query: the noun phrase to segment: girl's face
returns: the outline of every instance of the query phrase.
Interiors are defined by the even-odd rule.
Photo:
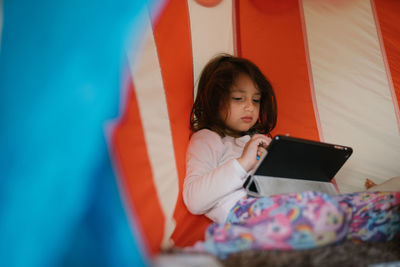
[[[248,75],[242,74],[238,76],[238,77],[230,90],[229,103],[229,108],[220,110],[220,116],[224,121],[226,126],[230,129],[237,132],[244,132],[248,131],[251,127],[255,125],[259,117],[261,94],[259,90],[255,86],[253,82]]]

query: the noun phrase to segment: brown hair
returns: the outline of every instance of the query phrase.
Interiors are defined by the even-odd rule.
[[[255,64],[246,59],[225,54],[221,54],[210,60],[204,68],[200,76],[196,98],[192,108],[190,119],[190,127],[193,132],[203,129],[209,129],[216,132],[222,137],[226,135],[239,135],[259,133],[269,135],[276,125],[277,117],[277,104],[275,94],[270,83]],[[229,107],[229,102],[230,90],[237,78],[241,74],[248,75],[254,83],[256,87],[261,93],[260,109],[258,122],[247,132],[243,133],[234,133],[226,127],[224,121],[220,116],[220,109]]]

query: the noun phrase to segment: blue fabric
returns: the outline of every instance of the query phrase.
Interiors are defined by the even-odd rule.
[[[23,0],[3,0],[3,24],[0,55],[0,266],[135,266],[147,265],[147,258],[133,220],[125,213],[110,160],[104,128],[105,123],[118,115],[121,73],[126,45],[133,48],[138,42],[142,28],[140,15],[144,10],[147,0],[62,0],[58,1],[44,0],[31,1]]]

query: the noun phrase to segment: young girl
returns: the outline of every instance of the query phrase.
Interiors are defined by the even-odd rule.
[[[193,132],[187,152],[187,170],[184,186],[183,195],[186,206],[194,214],[204,214],[216,223],[209,227],[204,245],[205,249],[216,254],[233,252],[241,249],[260,248],[291,249],[309,248],[339,241],[346,237],[372,241],[393,239],[400,230],[400,193],[361,193],[333,196],[317,192],[296,193],[258,198],[247,197],[242,185],[270,142],[270,133],[276,125],[277,117],[277,105],[275,95],[271,85],[255,64],[246,59],[223,54],[213,58],[205,67],[199,80],[197,96],[192,109],[190,125]]]

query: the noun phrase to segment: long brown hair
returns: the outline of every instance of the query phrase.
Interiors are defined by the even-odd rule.
[[[193,132],[203,129],[209,129],[216,132],[222,137],[226,135],[232,135],[232,131],[226,127],[224,121],[220,116],[220,109],[229,107],[229,102],[230,90],[240,74],[248,75],[254,83],[256,87],[261,93],[260,109],[258,122],[247,132],[243,133],[239,133],[240,135],[257,133],[269,135],[276,125],[277,117],[277,104],[275,94],[270,83],[255,64],[246,59],[226,54],[220,54],[209,61],[203,70],[200,76],[196,98],[193,105],[190,118],[190,127]]]

